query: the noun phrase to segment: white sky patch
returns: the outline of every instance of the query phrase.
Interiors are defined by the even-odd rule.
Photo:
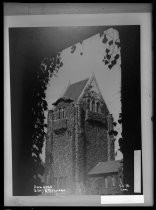
[[[111,39],[120,41],[118,31],[111,28],[105,31],[101,38],[99,33],[85,40],[81,43],[75,43],[76,48],[74,52],[75,53],[71,53],[71,47],[64,49],[61,53],[61,59],[64,65],[58,70],[57,77],[53,77],[50,81],[46,93],[46,99],[48,103],[48,109],[52,109],[52,103],[58,99],[63,93],[69,81],[72,83],[88,78],[94,72],[96,78],[101,92],[108,108],[114,119],[117,123],[117,126],[115,128],[118,132],[115,143],[115,152],[117,152],[116,159],[122,159],[122,154],[119,150],[118,140],[121,136],[122,128],[120,124],[118,123],[119,113],[121,113],[121,65],[120,67],[121,62],[121,58],[120,56],[116,63],[111,70],[104,64],[103,59],[106,53],[105,51],[108,46],[112,52],[120,54],[120,50],[114,44],[114,48],[110,47],[107,43],[103,43],[104,34],[107,34],[108,41],[113,40]],[[44,144],[42,157],[44,162],[45,150],[45,146]]]

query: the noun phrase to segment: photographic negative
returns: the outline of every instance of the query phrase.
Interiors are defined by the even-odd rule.
[[[141,139],[141,109],[140,76],[140,25],[135,25],[102,25],[98,26],[74,26],[9,28],[10,67],[11,97],[12,154],[13,172],[13,196],[38,195],[46,196],[71,195],[127,195],[142,194]]]

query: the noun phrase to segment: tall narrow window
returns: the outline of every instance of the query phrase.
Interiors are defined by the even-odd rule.
[[[61,109],[59,109],[58,112],[58,119],[61,119]]]
[[[115,177],[113,175],[112,180],[112,186],[115,186]]]
[[[95,103],[93,99],[92,104],[92,111],[95,112]]]
[[[96,112],[99,113],[100,111],[100,103],[98,101],[96,104]]]
[[[64,119],[65,118],[64,107],[62,109],[62,118]]]
[[[55,110],[55,115],[54,113],[55,117],[55,120],[59,119],[58,118],[58,110]]]
[[[55,117],[54,117],[56,121],[58,117],[58,112],[59,111],[55,110],[55,115],[54,113]]]
[[[105,188],[108,188],[108,181],[106,177],[105,180]]]
[[[90,99],[87,99],[87,109],[90,110]]]
[[[62,108],[60,108],[60,119],[62,119]]]
[[[59,112],[57,108],[56,115],[56,120],[58,120],[59,114]]]

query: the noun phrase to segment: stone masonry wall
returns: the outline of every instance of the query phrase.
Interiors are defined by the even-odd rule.
[[[89,177],[86,183],[87,185],[87,194],[98,195],[96,194],[105,195],[113,195],[122,194],[122,193],[119,186],[119,179],[118,174],[114,173],[111,174],[98,176],[93,176]],[[113,186],[112,177],[114,178],[114,184]],[[107,180],[107,185],[106,182],[106,178]]]
[[[66,102],[62,100],[58,103],[53,111],[49,111],[48,118],[48,129],[46,147],[46,169],[48,176],[50,176],[51,183],[53,183],[54,178],[66,177],[66,185],[67,193],[73,193],[77,190],[77,183],[80,188],[85,186],[85,184],[87,181],[87,175],[90,170],[99,162],[108,160],[108,143],[110,147],[109,156],[113,161],[114,155],[114,148],[113,141],[108,141],[108,133],[107,126],[100,124],[95,121],[94,122],[85,120],[85,115],[87,107],[85,101],[87,100],[82,100],[80,104],[74,104],[74,102]],[[58,119],[58,110],[64,108],[64,119]],[[101,106],[101,113],[108,115],[108,111],[106,105]],[[65,129],[61,130],[60,129],[62,125]],[[57,126],[58,128],[57,133],[56,130]]]
[[[107,133],[108,133],[105,126],[100,124],[96,122],[92,122],[88,121],[85,120],[85,115],[87,108],[86,103],[86,99],[82,100],[80,105],[81,109],[81,134],[79,138],[80,138],[80,142],[81,142],[83,138],[83,145],[82,143],[84,149],[81,149],[81,157],[85,158],[84,159],[84,167],[83,165],[85,176],[98,162],[103,161],[107,161],[108,157],[108,142]],[[107,108],[105,104],[101,106],[101,113],[104,114],[108,114]]]
[[[105,129],[89,122],[87,122],[85,123],[86,141],[86,145],[87,143],[86,150],[86,172],[88,173],[98,162],[107,161],[107,150],[108,146],[107,133]]]
[[[74,152],[74,125],[75,121],[74,119],[75,111],[74,104],[72,103],[68,104],[63,102],[60,102],[57,106],[57,107],[54,111],[55,114],[59,108],[64,107],[65,109],[65,117],[67,121],[67,129],[58,133],[53,132],[53,148],[52,152],[53,156],[53,165],[54,177],[57,178],[62,177],[66,177],[66,189],[68,193],[70,193],[74,191]],[[61,119],[56,120],[61,122]],[[53,124],[56,122],[54,121],[51,123]]]

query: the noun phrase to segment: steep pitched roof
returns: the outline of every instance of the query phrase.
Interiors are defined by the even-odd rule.
[[[78,99],[84,88],[87,83],[89,78],[88,78],[84,80],[82,80],[80,81],[72,84],[68,87],[63,96],[63,97],[72,99],[76,102]]]
[[[103,98],[103,102],[104,101],[103,97],[99,88],[98,84],[96,80],[95,75],[93,72],[92,75],[88,78],[72,84],[68,83],[68,85],[65,91],[65,92],[52,104],[56,106],[61,100],[68,101],[68,100],[73,101],[79,103],[79,102],[85,93],[85,89],[87,86],[88,85],[94,80],[97,90],[99,94],[99,97],[100,95],[102,100]]]
[[[118,160],[114,161],[112,161],[100,162],[93,168],[89,171],[88,175],[92,175],[105,174],[109,173],[118,172],[119,168],[121,165],[120,161]]]

